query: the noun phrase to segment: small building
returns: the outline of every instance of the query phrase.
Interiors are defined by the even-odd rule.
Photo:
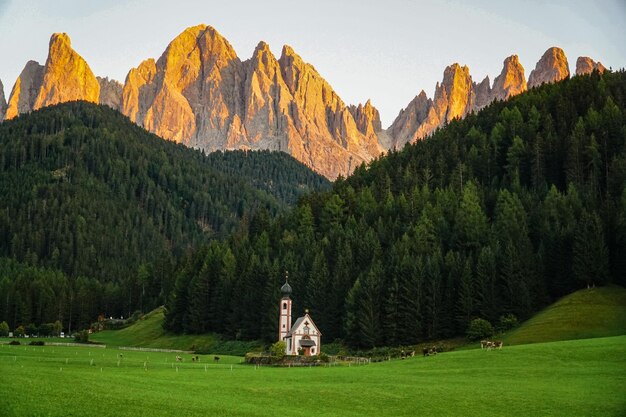
[[[284,341],[286,345],[286,355],[297,355],[302,354],[306,356],[317,355],[321,352],[321,333],[310,316],[308,310],[305,310],[305,314],[297,319],[292,326],[292,301],[290,297],[292,290],[287,278],[285,283],[281,288],[282,297],[280,303],[279,336],[279,341]]]

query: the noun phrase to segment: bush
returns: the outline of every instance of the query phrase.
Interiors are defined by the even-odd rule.
[[[514,328],[518,326],[519,324],[517,317],[513,314],[509,314],[502,316],[499,318],[499,322],[498,327],[500,331],[507,331]]]
[[[483,339],[488,338],[494,335],[494,328],[489,321],[482,319],[478,318],[471,321],[466,333],[467,338],[472,341],[475,341]]]
[[[88,330],[84,330],[77,333],[74,338],[75,342],[80,343],[89,343],[89,332]]]
[[[13,341],[9,342],[9,345],[21,345],[21,343],[20,342],[16,340],[11,340]]]
[[[29,323],[25,328],[25,334],[26,334],[30,336],[36,335],[38,332],[38,328],[35,324],[31,323]]]
[[[0,337],[7,337],[9,333],[9,327],[6,321],[4,321],[0,323]]]
[[[29,344],[29,345],[34,346],[43,346],[45,345],[44,341],[31,341]]]
[[[39,336],[46,337],[50,336],[54,334],[54,324],[52,323],[44,323],[39,326]]]
[[[324,363],[328,363],[330,358],[329,359],[329,355],[325,353],[321,353],[319,356],[319,360]]]
[[[273,357],[275,357],[281,359],[285,356],[286,347],[286,343],[283,341],[278,341],[271,345],[270,352]]]

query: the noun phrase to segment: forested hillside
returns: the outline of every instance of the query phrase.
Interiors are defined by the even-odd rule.
[[[472,318],[481,317],[495,323],[501,315],[511,313],[523,320],[552,300],[575,289],[612,282],[626,284],[626,72],[575,77],[553,85],[545,85],[505,102],[495,102],[479,113],[449,124],[431,137],[360,168],[348,179],[336,181],[332,191],[310,195],[289,213],[274,221],[252,222],[247,233],[238,233],[227,241],[214,243],[188,255],[177,268],[175,290],[167,307],[166,324],[171,330],[188,332],[216,331],[237,338],[275,340],[279,293],[286,269],[294,292],[294,315],[308,307],[327,341],[341,338],[354,347],[401,344],[462,334]]]
[[[136,126],[125,117],[106,107],[77,102],[47,108],[0,124],[0,257],[16,259],[21,265],[6,263],[28,273],[0,273],[2,301],[0,319],[14,325],[62,320],[67,327],[71,308],[75,315],[80,303],[87,310],[74,320],[84,325],[96,319],[98,314],[125,315],[138,309],[150,309],[165,302],[173,284],[170,272],[174,264],[185,251],[215,238],[222,238],[248,223],[252,215],[269,218],[281,212],[307,192],[328,187],[329,182],[284,153],[227,152],[206,156],[202,153],[161,139]],[[54,315],[43,314],[41,299],[52,296],[59,307]],[[68,282],[59,286],[55,270]]]

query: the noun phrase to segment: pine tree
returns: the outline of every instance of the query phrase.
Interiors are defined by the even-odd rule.
[[[578,226],[574,240],[573,251],[573,272],[576,279],[585,283],[587,287],[604,284],[607,280],[608,274],[608,254],[604,238],[601,221],[595,213],[591,214],[584,211]]]

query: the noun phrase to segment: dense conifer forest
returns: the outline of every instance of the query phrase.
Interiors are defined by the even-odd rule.
[[[75,327],[89,325],[99,314],[125,316],[138,309],[146,311],[164,303],[173,288],[172,271],[176,262],[186,251],[215,239],[224,238],[245,225],[256,211],[269,218],[284,211],[302,195],[313,190],[328,188],[329,182],[284,153],[272,152],[221,152],[208,155],[161,139],[136,126],[125,117],[106,107],[77,102],[50,107],[0,124],[0,258],[5,258],[0,264],[0,321],[6,320],[11,326],[46,323],[60,320],[67,329],[72,319]]]
[[[496,323],[502,315],[513,314],[522,321],[555,298],[583,287],[611,283],[626,285],[626,72],[585,75],[535,89],[504,102],[495,102],[480,112],[442,128],[427,139],[361,167],[349,178],[337,180],[331,191],[311,194],[300,201],[296,208],[274,220],[260,214],[227,240],[215,241],[184,257],[176,268],[176,282],[167,308],[166,327],[177,332],[219,332],[234,338],[275,340],[279,293],[286,269],[294,292],[294,315],[308,308],[327,341],[339,339],[354,347],[407,344],[463,334],[471,320],[479,317]]]
[[[356,348],[406,344],[463,334],[472,319],[480,317],[495,324],[502,315],[513,314],[522,321],[551,301],[578,288],[609,283],[626,285],[626,72],[584,75],[533,90],[449,124],[427,139],[385,155],[325,190],[326,183],[283,154],[239,152],[205,155],[151,136],[113,111],[86,104],[68,104],[47,109],[0,125],[0,256],[0,319],[15,324],[62,322],[64,328],[85,326],[99,315],[125,315],[166,303],[166,328],[178,333],[216,332],[235,339],[275,339],[281,285],[288,270],[296,316],[308,307],[327,342],[339,339]],[[285,211],[286,205],[298,200],[296,206]]]

